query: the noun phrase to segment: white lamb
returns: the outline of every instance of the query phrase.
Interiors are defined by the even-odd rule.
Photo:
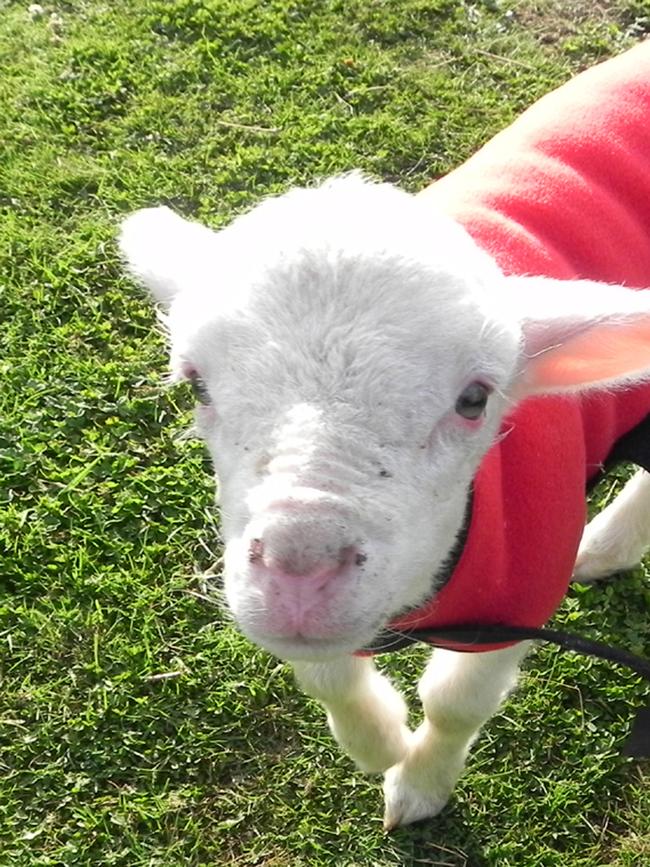
[[[125,222],[120,243],[131,270],[167,306],[174,376],[192,379],[198,391],[197,426],[211,452],[217,473],[225,548],[225,587],[230,607],[243,631],[255,642],[294,664],[303,688],[324,703],[334,736],[365,772],[385,771],[386,827],[436,814],[448,799],[474,737],[513,685],[526,644],[484,653],[437,651],[419,686],[426,719],[414,734],[407,729],[405,702],[369,658],[354,656],[399,612],[423,602],[450,552],[463,522],[471,481],[512,406],[530,394],[595,385],[576,378],[574,369],[582,360],[587,371],[600,364],[606,385],[649,376],[650,348],[619,363],[610,355],[625,342],[650,333],[650,293],[594,284],[507,277],[455,222],[433,214],[427,200],[352,175],[266,201],[219,233],[181,219],[164,207],[140,211]],[[650,487],[645,476],[633,497],[648,515]],[[625,537],[616,545],[627,563],[629,543]],[[646,546],[648,525],[644,524],[641,548]]]
[[[625,458],[650,467],[650,292],[570,278],[585,277],[635,286],[650,286],[650,40],[620,57],[589,71],[541,101],[463,167],[416,197],[354,174],[268,200],[218,234],[161,208],[138,211],[122,226],[121,247],[131,271],[167,309],[173,374],[192,381],[199,401],[195,420],[215,462],[225,544],[225,586],[229,607],[251,640],[293,663],[304,690],[324,703],[334,736],[365,772],[385,772],[386,828],[436,814],[445,805],[478,731],[514,684],[526,642],[465,653],[437,649],[419,684],[425,719],[415,733],[408,730],[404,701],[367,655],[357,655],[389,627],[483,623],[540,627],[560,603],[573,571],[582,581],[636,564],[650,542],[650,476],[642,471],[583,534],[585,485],[614,460]]]

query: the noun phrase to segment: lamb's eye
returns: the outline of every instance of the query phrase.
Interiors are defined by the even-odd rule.
[[[468,420],[476,420],[484,414],[490,392],[489,387],[479,382],[473,382],[464,389],[456,402],[455,409],[456,413]]]
[[[204,382],[194,370],[188,377],[194,396],[201,404],[208,405],[211,403],[210,395]]]

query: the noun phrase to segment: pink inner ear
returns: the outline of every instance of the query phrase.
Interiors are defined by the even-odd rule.
[[[525,389],[538,392],[586,387],[600,383],[604,385],[631,378],[644,379],[650,377],[650,321],[644,317],[639,322],[622,324],[617,327],[610,324],[597,325],[574,337],[566,339],[558,346],[542,352],[528,362],[525,377]]]

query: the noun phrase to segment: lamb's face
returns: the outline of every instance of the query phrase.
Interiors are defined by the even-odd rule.
[[[434,219],[418,201],[394,190],[347,179],[313,191],[295,193],[264,204],[214,238],[214,248],[192,283],[174,296],[169,315],[174,369],[195,382],[200,401],[195,420],[214,460],[225,543],[225,588],[230,606],[243,631],[256,642],[285,658],[323,658],[365,646],[394,614],[429,595],[463,520],[471,478],[499,428],[518,355],[519,329],[495,312],[489,286],[496,269],[455,225]]]

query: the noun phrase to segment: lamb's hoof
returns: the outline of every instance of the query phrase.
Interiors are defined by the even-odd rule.
[[[385,832],[389,832],[400,826],[409,824],[417,821],[434,817],[440,813],[445,806],[450,796],[451,792],[432,791],[426,792],[419,790],[406,780],[402,766],[398,765],[386,771],[384,783],[385,808],[383,826]]]

